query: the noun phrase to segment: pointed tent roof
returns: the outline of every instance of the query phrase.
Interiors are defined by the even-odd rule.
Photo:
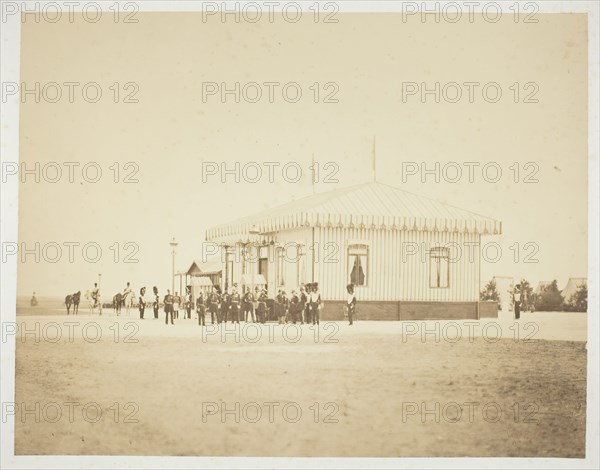
[[[567,301],[580,287],[587,285],[587,277],[571,277],[567,282],[566,287],[560,292]]]
[[[425,197],[379,182],[371,182],[334,190],[309,196],[207,230],[206,239],[210,241],[232,242],[248,240],[252,233],[265,234],[300,227],[355,227],[429,231],[452,231],[487,234],[501,234],[501,222],[485,216]]]

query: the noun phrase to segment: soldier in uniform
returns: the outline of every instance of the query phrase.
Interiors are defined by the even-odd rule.
[[[198,316],[198,321],[199,325],[204,326],[205,326],[205,300],[202,291],[201,291],[198,298],[196,300],[196,308]]]
[[[230,296],[227,289],[225,289],[221,296],[221,306],[220,306],[218,323],[226,323],[227,321],[230,308]]]
[[[305,323],[310,324],[312,320],[310,298],[312,292],[312,288],[313,284],[309,282],[306,286],[307,291],[306,292],[307,302],[306,300],[305,315]]]
[[[520,284],[517,284],[513,292],[514,312],[515,319],[520,319],[520,314],[522,305],[523,297],[523,293],[521,292],[521,288]]]
[[[94,283],[94,288],[91,293],[91,296],[94,301],[93,309],[94,307],[95,309],[98,304],[100,293],[100,291],[97,285],[97,283]]]
[[[297,319],[298,310],[299,302],[299,298],[296,291],[294,289],[291,294],[290,302],[289,307],[289,311],[291,318],[292,323],[296,325]]]
[[[174,318],[177,319],[178,319],[179,308],[180,304],[180,299],[179,294],[178,292],[174,292],[176,293],[172,296],[173,300],[173,306]]]
[[[283,300],[282,290],[278,290],[278,292],[274,300],[274,312],[275,316],[277,319],[279,324],[283,323],[282,322],[282,315],[284,315],[284,311]]]
[[[321,302],[320,295],[318,291],[318,283],[312,283],[312,290],[309,295],[310,299],[310,313],[312,320],[314,326],[315,322],[318,326],[319,322],[319,314],[320,314],[319,310]]]
[[[171,324],[173,325],[174,324],[173,317],[173,301],[174,301],[173,297],[170,292],[170,290],[167,290],[167,293],[164,298],[165,323],[166,324],[168,324],[169,316],[170,315]]]
[[[356,301],[356,297],[354,293],[354,286],[352,283],[347,285],[347,290],[348,294],[347,301],[347,311],[348,315],[349,325],[353,325],[353,319],[355,312]]]
[[[140,290],[140,295],[138,301],[138,306],[140,315],[140,319],[144,319],[144,313],[146,304],[145,299],[146,288],[142,287]]]
[[[282,316],[280,316],[280,324],[283,319],[282,323],[286,324],[289,320],[289,313],[290,301],[285,291],[282,291]]]
[[[241,297],[237,290],[237,286],[235,283],[230,298],[230,313],[231,323],[239,323],[240,305]]]
[[[190,286],[186,286],[185,307],[186,314],[185,318],[191,319],[191,312],[193,308],[194,304],[193,298]]]
[[[215,318],[216,316],[218,321],[219,317],[219,307],[220,297],[217,291],[216,286],[213,286],[212,292],[208,295],[208,305],[211,316],[211,323],[214,324],[215,322]]]
[[[153,304],[154,318],[158,319],[160,301],[158,289],[155,285],[153,288],[153,293],[155,297]]]
[[[247,287],[246,292],[243,297],[242,302],[242,310],[245,323],[248,322],[249,313],[251,314],[251,318],[253,323],[257,322],[255,321],[254,305],[255,297],[248,286]]]
[[[266,321],[266,310],[267,308],[266,303],[268,299],[267,292],[267,291],[263,289],[258,299],[257,314],[259,324],[260,323],[265,323]]]
[[[297,309],[299,319],[302,325],[303,324],[306,317],[306,311],[308,300],[308,299],[304,285],[301,285],[298,306],[298,311]]]

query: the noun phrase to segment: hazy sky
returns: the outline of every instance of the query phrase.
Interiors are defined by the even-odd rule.
[[[138,24],[113,23],[111,16],[94,24],[84,22],[26,23],[22,26],[21,80],[32,90],[35,84],[78,82],[72,104],[65,85],[59,103],[37,102],[31,94],[21,106],[20,157],[32,169],[35,162],[58,162],[64,170],[60,183],[35,182],[31,176],[19,188],[19,238],[30,249],[35,242],[63,244],[64,252],[57,263],[29,258],[18,267],[18,294],[61,294],[88,289],[102,272],[103,295],[112,295],[130,280],[135,288],[157,284],[163,290],[170,285],[171,261],[169,239],[178,239],[177,269],[187,268],[199,255],[206,228],[312,193],[308,168],[313,154],[318,163],[337,162],[337,183],[318,183],[319,192],[371,180],[372,138],[376,135],[378,180],[501,220],[505,234],[484,240],[499,242],[504,250],[498,263],[482,263],[482,281],[497,275],[542,280],[557,278],[562,285],[569,276],[587,276],[587,18],[576,14],[538,15],[539,24],[514,23],[508,16],[497,24],[482,22],[437,23],[403,22],[399,14],[337,14],[338,24],[314,23],[308,15],[296,24],[202,21],[201,13],[138,13]],[[214,176],[202,183],[202,162],[239,164],[274,162],[298,163],[305,173],[300,183],[285,182],[279,169],[272,184],[265,173],[258,183],[226,181]],[[432,94],[424,104],[418,94],[401,99],[405,82],[436,84],[478,82],[472,104],[463,85],[463,99],[456,103],[435,102]],[[232,94],[223,103],[219,94],[203,98],[203,82],[221,84],[279,82],[271,104],[264,84],[262,101],[236,103]],[[419,175],[403,178],[402,163],[458,163],[464,170],[460,182],[435,182],[431,174],[423,184]],[[79,246],[70,264],[64,242],[98,243],[104,252],[97,263],[85,262]],[[114,182],[113,162],[119,163],[121,181],[129,171],[124,166],[128,161],[137,164],[136,183]],[[480,166],[494,161],[504,172],[498,183],[485,182]],[[499,103],[489,103],[482,96],[482,85],[496,81],[503,93]],[[82,84],[95,81],[103,92],[97,104],[82,99]],[[80,167],[94,161],[104,171],[98,183],[86,182]],[[302,89],[302,98],[294,104],[282,98],[282,85],[293,81]],[[137,263],[122,263],[127,241],[138,245]],[[523,263],[525,243],[537,244],[536,263]],[[69,183],[65,162],[79,162],[74,183]],[[528,161],[537,164],[536,184],[522,181],[536,166],[524,167]],[[122,102],[135,87],[124,88],[127,82],[135,82],[137,103]],[[481,162],[470,183],[465,162]],[[519,103],[514,103],[513,83],[519,82]],[[113,261],[115,242],[121,247],[119,262]],[[520,243],[520,262],[513,260],[515,244]],[[337,103],[322,102],[334,89]],[[538,103],[523,103],[533,90]],[[514,161],[520,166],[519,183],[514,178]],[[314,103],[314,82],[321,92]],[[115,104],[114,82],[121,91]],[[48,98],[54,99],[54,91],[48,86]],[[245,88],[252,99],[256,90]]]

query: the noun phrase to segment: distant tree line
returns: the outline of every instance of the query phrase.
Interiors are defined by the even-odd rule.
[[[540,292],[535,293],[528,280],[522,279],[519,284],[521,285],[521,289],[524,293],[525,303],[522,307],[522,311],[556,311],[587,312],[588,305],[587,300],[588,294],[587,289],[587,285],[583,284],[577,288],[576,292],[567,299],[565,299],[558,288],[557,280],[553,280],[550,284],[541,288]],[[480,301],[495,301],[499,302],[499,309],[501,308],[500,303],[500,298],[495,281],[493,279],[488,282],[480,293]]]

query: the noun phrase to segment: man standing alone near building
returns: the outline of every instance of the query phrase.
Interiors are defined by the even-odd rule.
[[[348,296],[347,299],[347,310],[349,325],[353,325],[353,319],[355,312],[356,301],[356,297],[354,293],[354,284],[348,284],[347,287]]]
[[[513,292],[514,311],[515,319],[520,319],[520,315],[521,307],[523,299],[523,293],[521,292],[521,288],[520,284],[517,284]]]

